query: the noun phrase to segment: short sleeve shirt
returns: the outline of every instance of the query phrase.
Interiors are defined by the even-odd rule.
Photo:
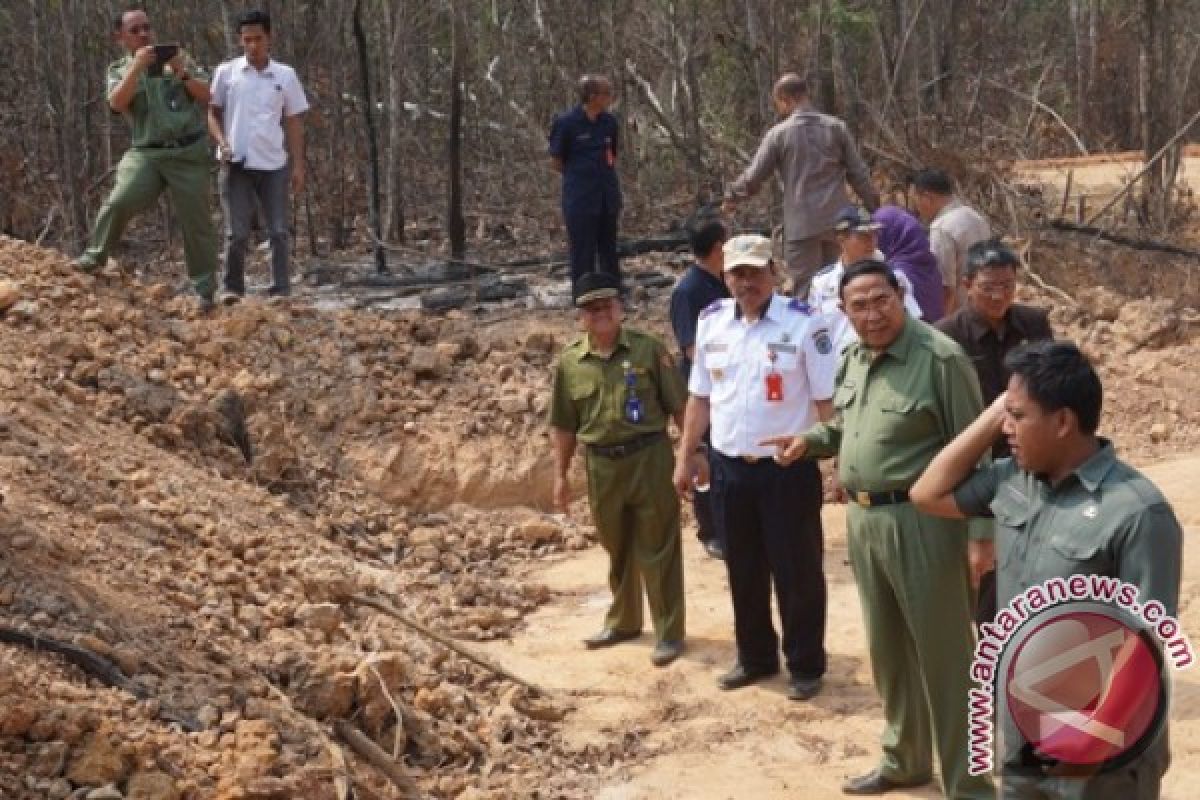
[[[1141,473],[1119,460],[1111,443],[1103,439],[1097,452],[1057,486],[1018,468],[1013,459],[1002,459],[978,470],[955,489],[954,496],[959,509],[968,516],[994,516],[998,602],[1002,607],[1027,589],[1050,578],[1080,574],[1113,576],[1140,587],[1142,602],[1155,598],[1173,615],[1177,612],[1182,554],[1182,531],[1172,509],[1159,490]]]
[[[206,106],[196,101],[187,91],[185,86],[168,66],[157,76],[144,71],[139,77],[136,91],[128,109],[123,115],[131,127],[133,147],[152,146],[202,134],[206,131]],[[106,95],[111,93],[124,78],[134,62],[131,55],[109,64],[106,77]],[[188,58],[186,68],[190,76],[207,80],[207,73]]]
[[[308,111],[309,104],[296,73],[291,67],[272,60],[260,71],[243,56],[221,64],[216,70],[211,90],[213,106],[223,110],[223,123],[226,136],[233,151],[232,160],[248,169],[275,171],[286,166],[288,157],[284,144],[283,119]]]
[[[770,456],[774,451],[758,444],[766,438],[797,433],[817,421],[814,400],[828,400],[833,393],[837,360],[825,318],[802,302],[774,294],[761,318],[750,324],[740,314],[735,300],[725,299],[713,304],[701,314],[697,335],[695,359],[688,386],[692,395],[708,398],[710,405],[710,435],[713,448],[728,456]],[[768,394],[768,376],[775,375],[782,396]]]
[[[823,314],[829,323],[836,351],[839,355],[852,343],[858,340],[858,336],[846,315],[840,307],[840,283],[845,271],[845,265],[839,260],[816,273],[810,284],[808,304]],[[916,300],[912,284],[907,275],[898,269],[892,269],[904,293],[904,303],[907,313],[914,318],[922,318],[922,312]],[[884,256],[877,251],[873,256],[882,261]]]
[[[690,374],[692,362],[686,355],[687,348],[694,346],[699,317],[702,311],[721,299],[730,297],[729,292],[723,281],[697,264],[692,264],[680,279],[672,292],[670,300],[670,321],[675,338],[680,350],[681,371],[686,381]]]
[[[581,105],[554,118],[548,138],[548,153],[562,160],[562,204],[565,215],[582,214],[616,213],[621,208],[621,196],[616,169],[619,127],[616,117],[609,112],[602,112],[593,120],[589,119]]]
[[[666,429],[668,417],[681,411],[686,404],[687,392],[675,360],[656,337],[623,327],[613,353],[606,358],[591,351],[587,334],[581,336],[566,347],[555,365],[549,420],[552,427],[575,433],[581,443],[597,445],[615,445]],[[626,415],[626,403],[631,391],[636,393],[643,413],[639,422],[631,422]]]
[[[955,199],[946,205],[933,220],[930,227],[930,244],[942,273],[943,286],[961,289],[960,282],[964,274],[967,251],[973,244],[990,238],[992,234],[989,223],[975,210]]]

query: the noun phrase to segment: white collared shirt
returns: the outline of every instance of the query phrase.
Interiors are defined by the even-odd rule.
[[[839,292],[841,279],[845,271],[845,265],[839,260],[815,273],[811,281],[807,303],[816,310],[820,311],[827,319],[835,346],[835,352],[839,354],[848,346],[858,340],[857,334],[839,305],[840,299]],[[917,319],[922,319],[922,312],[915,298],[914,291],[910,280],[901,270],[892,270],[904,292],[904,305],[909,315]],[[886,257],[877,249],[871,257],[884,262]]]
[[[728,456],[773,456],[774,450],[757,444],[768,437],[801,433],[818,421],[814,401],[831,399],[838,361],[826,319],[806,304],[774,293],[763,317],[750,324],[737,313],[734,299],[720,300],[701,313],[697,332],[695,357],[689,381],[689,393],[710,400],[710,434],[713,448]],[[767,401],[767,376],[774,371],[781,376],[783,395],[782,402]]]
[[[223,127],[232,151],[232,160],[247,169],[278,170],[287,165],[288,154],[284,146],[283,118],[306,112],[310,107],[295,71],[290,67],[270,59],[262,71],[255,68],[243,56],[221,64],[214,73],[211,89],[211,104],[223,110]]]

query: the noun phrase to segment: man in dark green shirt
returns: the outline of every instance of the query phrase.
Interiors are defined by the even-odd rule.
[[[1051,579],[1082,575],[1110,576],[1136,587],[1140,605],[1157,601],[1168,616],[1177,615],[1182,563],[1182,530],[1163,494],[1148,479],[1118,459],[1110,441],[1096,436],[1102,405],[1102,385],[1086,357],[1072,343],[1043,341],[1031,342],[1010,354],[1006,364],[1012,373],[1006,393],[932,461],[912,490],[913,501],[925,512],[951,518],[994,517],[998,600],[1002,609],[1024,592]],[[1066,764],[1039,755],[1022,734],[1011,715],[1001,712],[998,723],[1004,732],[1000,761],[1005,799],[1082,798],[1089,800],[1154,800],[1170,759],[1165,726],[1153,731],[1147,748],[1127,763],[1109,769],[1079,773]],[[1013,455],[981,469],[975,465],[1003,433]]]
[[[118,167],[114,188],[98,213],[88,247],[75,263],[78,268],[92,272],[103,265],[132,218],[153,204],[166,188],[182,228],[185,257],[189,276],[204,311],[212,309],[217,261],[217,242],[209,204],[209,174],[212,162],[206,135],[206,109],[209,98],[208,76],[180,50],[163,63],[158,62],[152,28],[144,10],[125,10],[114,17],[114,37],[127,51],[126,56],[110,65],[107,76],[107,100],[112,110],[123,115],[131,126],[132,140]]]
[[[584,641],[590,650],[637,638],[642,628],[643,583],[658,640],[651,659],[656,666],[665,666],[682,654],[684,633],[683,571],[679,503],[672,484],[674,461],[666,430],[669,416],[681,427],[687,392],[676,363],[663,344],[653,337],[621,326],[620,278],[609,272],[589,272],[575,284],[575,298],[584,334],[566,346],[555,368],[549,416],[556,461],[555,503],[565,512],[570,500],[569,469],[578,442],[585,444],[590,507],[600,540],[610,557],[609,584],[614,598],[601,632]]]
[[[971,622],[971,588],[968,570],[968,525],[922,514],[908,501],[908,490],[933,457],[977,416],[982,406],[977,379],[968,358],[955,342],[905,313],[900,285],[890,266],[870,259],[849,266],[840,283],[841,304],[860,339],[844,352],[833,398],[835,417],[801,435],[772,440],[783,464],[801,457],[838,457],[839,479],[851,499],[847,514],[849,555],[859,591],[875,683],[883,702],[886,724],[882,739],[883,754],[878,769],[847,781],[842,792],[854,795],[873,795],[930,782],[936,746],[945,796],[954,800],[985,800],[995,797],[989,777],[968,774],[968,711],[969,671],[974,645]],[[986,522],[976,534],[986,536]]]

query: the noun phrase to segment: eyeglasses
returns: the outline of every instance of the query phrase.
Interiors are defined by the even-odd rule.
[[[150,32],[152,29],[151,25],[147,23],[147,24],[136,25],[129,28],[128,32],[132,34],[138,34]]]

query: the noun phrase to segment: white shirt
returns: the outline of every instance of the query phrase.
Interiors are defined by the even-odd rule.
[[[823,314],[828,321],[836,353],[841,354],[848,345],[858,340],[857,334],[839,305],[840,297],[839,292],[841,279],[845,271],[845,265],[839,260],[817,272],[811,281],[807,304]],[[904,304],[907,312],[913,317],[918,319],[922,318],[922,312],[915,298],[911,282],[901,270],[892,270],[904,292]],[[877,249],[871,257],[884,262],[886,257]]]
[[[709,306],[699,317],[695,356],[688,387],[691,394],[710,400],[710,433],[712,446],[726,456],[772,456],[775,449],[758,446],[764,438],[802,433],[818,421],[814,401],[832,398],[838,360],[824,316],[802,303],[774,293],[764,316],[750,324],[738,314],[735,300],[726,298]],[[776,371],[782,380],[783,399],[779,402],[767,401],[767,376]]]
[[[223,110],[223,127],[232,151],[232,161],[248,169],[277,170],[287,166],[288,155],[284,145],[283,119],[309,110],[308,102],[294,69],[270,59],[263,70],[256,69],[243,56],[221,64],[216,70],[211,85],[211,105]]]
[[[944,287],[955,286],[961,301],[965,295],[961,282],[965,269],[966,256],[970,245],[991,238],[990,224],[976,211],[954,198],[938,212],[930,226],[930,245],[940,268]]]

